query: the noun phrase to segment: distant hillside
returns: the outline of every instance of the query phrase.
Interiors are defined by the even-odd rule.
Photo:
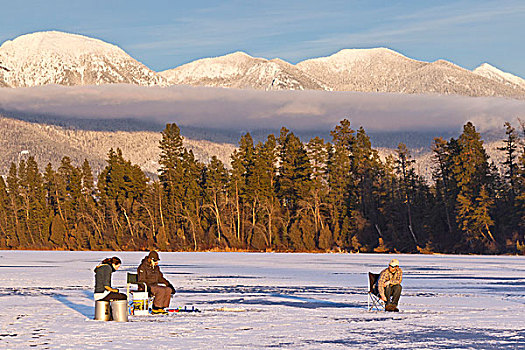
[[[105,160],[109,150],[118,148],[122,149],[124,157],[139,165],[143,170],[151,174],[156,174],[159,167],[158,160],[160,152],[158,146],[161,136],[160,132],[146,131],[94,131],[70,128],[47,124],[33,123],[0,116],[0,174],[6,175],[12,161],[16,163],[28,154],[34,156],[38,164],[43,168],[49,162],[56,168],[64,156],[69,156],[72,160],[73,164],[80,165],[83,160],[87,159],[95,172],[99,172],[106,164]],[[214,154],[226,164],[229,164],[229,157],[235,145],[200,140],[184,139],[185,146],[194,152],[197,158],[207,162]]]
[[[138,131],[102,130],[110,124],[107,120],[99,122],[98,130],[81,129],[82,122],[75,121],[76,126],[68,126],[66,121],[60,123],[39,123],[10,118],[0,115],[0,175],[7,175],[11,162],[17,163],[29,155],[34,156],[42,171],[49,161],[57,169],[63,156],[69,156],[75,165],[80,165],[85,158],[89,161],[93,169],[97,173],[106,166],[106,157],[110,148],[121,148],[125,158],[138,165],[151,176],[155,176],[159,167],[158,160],[160,152],[158,146],[161,136],[160,131]],[[392,132],[370,133],[373,144],[383,159],[389,155],[394,155],[398,144],[402,142],[408,145],[415,160],[417,172],[430,179],[433,165],[430,146],[434,137],[440,136],[446,139],[456,136],[450,133],[433,135],[428,132]],[[206,163],[215,155],[229,167],[231,154],[235,149],[239,138],[232,134],[210,134],[209,130],[190,129],[186,129],[191,138],[185,138],[184,143],[187,148],[193,151],[197,158]],[[502,147],[503,132],[486,135],[485,147],[492,160],[499,164],[504,160],[504,154],[496,148]],[[305,144],[311,137],[320,136],[330,141],[329,135],[311,133],[297,133]],[[269,133],[277,133],[277,129],[254,132],[254,140],[264,140]],[[222,139],[222,142],[210,141],[214,139]],[[91,125],[98,125],[92,121]],[[183,127],[182,133],[186,134]]]

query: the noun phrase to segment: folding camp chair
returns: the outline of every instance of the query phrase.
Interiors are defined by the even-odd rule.
[[[149,315],[153,301],[153,297],[149,297],[148,288],[145,283],[138,282],[138,274],[131,273],[127,272],[127,293],[128,302],[130,306],[128,309],[130,314],[137,315]],[[130,289],[131,285],[143,285],[144,290],[131,291]]]
[[[380,274],[376,274],[369,272],[367,277],[369,277],[368,282],[369,289],[368,290],[368,311],[376,310],[381,311],[385,309],[385,305],[383,300],[381,300],[377,287],[377,281],[379,280]]]

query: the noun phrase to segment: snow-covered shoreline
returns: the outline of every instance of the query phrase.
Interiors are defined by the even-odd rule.
[[[161,269],[178,290],[171,307],[194,305],[204,312],[196,314],[178,314],[167,316],[133,317],[129,323],[108,323],[93,321],[93,269],[103,258],[117,255],[123,260],[122,268],[113,275],[113,285],[125,290],[126,272],[134,272],[145,252],[0,251],[0,341],[2,348],[13,349],[30,347],[55,349],[200,348],[345,348],[363,349],[422,348],[516,349],[525,347],[525,257],[513,256],[391,255],[372,254],[200,253],[161,253]],[[405,275],[399,313],[366,312],[367,271],[378,272],[394,257],[399,259]]]

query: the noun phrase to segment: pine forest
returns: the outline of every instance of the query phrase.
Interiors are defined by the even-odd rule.
[[[417,174],[409,149],[401,142],[392,156],[381,159],[363,128],[353,130],[350,121],[344,119],[333,129],[330,142],[316,136],[304,144],[292,131],[283,127],[278,136],[268,135],[264,142],[255,142],[249,133],[242,136],[231,158],[231,168],[214,156],[207,164],[196,160],[194,154],[183,146],[183,139],[177,124],[167,124],[160,140],[158,178],[151,179],[137,166],[126,160],[120,149],[109,149],[106,167],[95,177],[88,161],[77,168],[69,157],[64,157],[56,170],[49,164],[41,169],[32,156],[11,165],[8,175],[0,178],[0,249],[106,250],[221,251],[370,252],[509,254],[525,254],[525,122],[517,130],[509,123],[505,123],[504,162],[495,165],[487,155],[480,135],[472,123],[465,124],[460,136],[449,140],[435,138],[432,145],[433,163],[432,179],[426,179]]]

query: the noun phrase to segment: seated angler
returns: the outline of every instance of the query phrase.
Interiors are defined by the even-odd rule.
[[[138,274],[138,282],[146,284],[149,292],[154,296],[152,311],[155,314],[165,314],[168,312],[164,309],[169,306],[171,295],[176,293],[173,286],[162,274],[158,265],[159,259],[160,261],[159,254],[155,251],[151,251],[141,262],[137,270]]]
[[[397,312],[400,310],[397,308],[401,293],[402,271],[399,265],[399,261],[396,259],[392,259],[389,264],[388,268],[384,269],[381,273],[378,282],[378,290],[381,298],[385,303],[385,311],[393,311]]]
[[[128,299],[126,295],[122,293],[119,293],[118,289],[111,287],[111,277],[112,273],[119,269],[121,264],[121,260],[117,257],[113,257],[104,259],[94,270],[95,274],[95,284],[94,297],[95,301],[103,301],[124,300]]]

